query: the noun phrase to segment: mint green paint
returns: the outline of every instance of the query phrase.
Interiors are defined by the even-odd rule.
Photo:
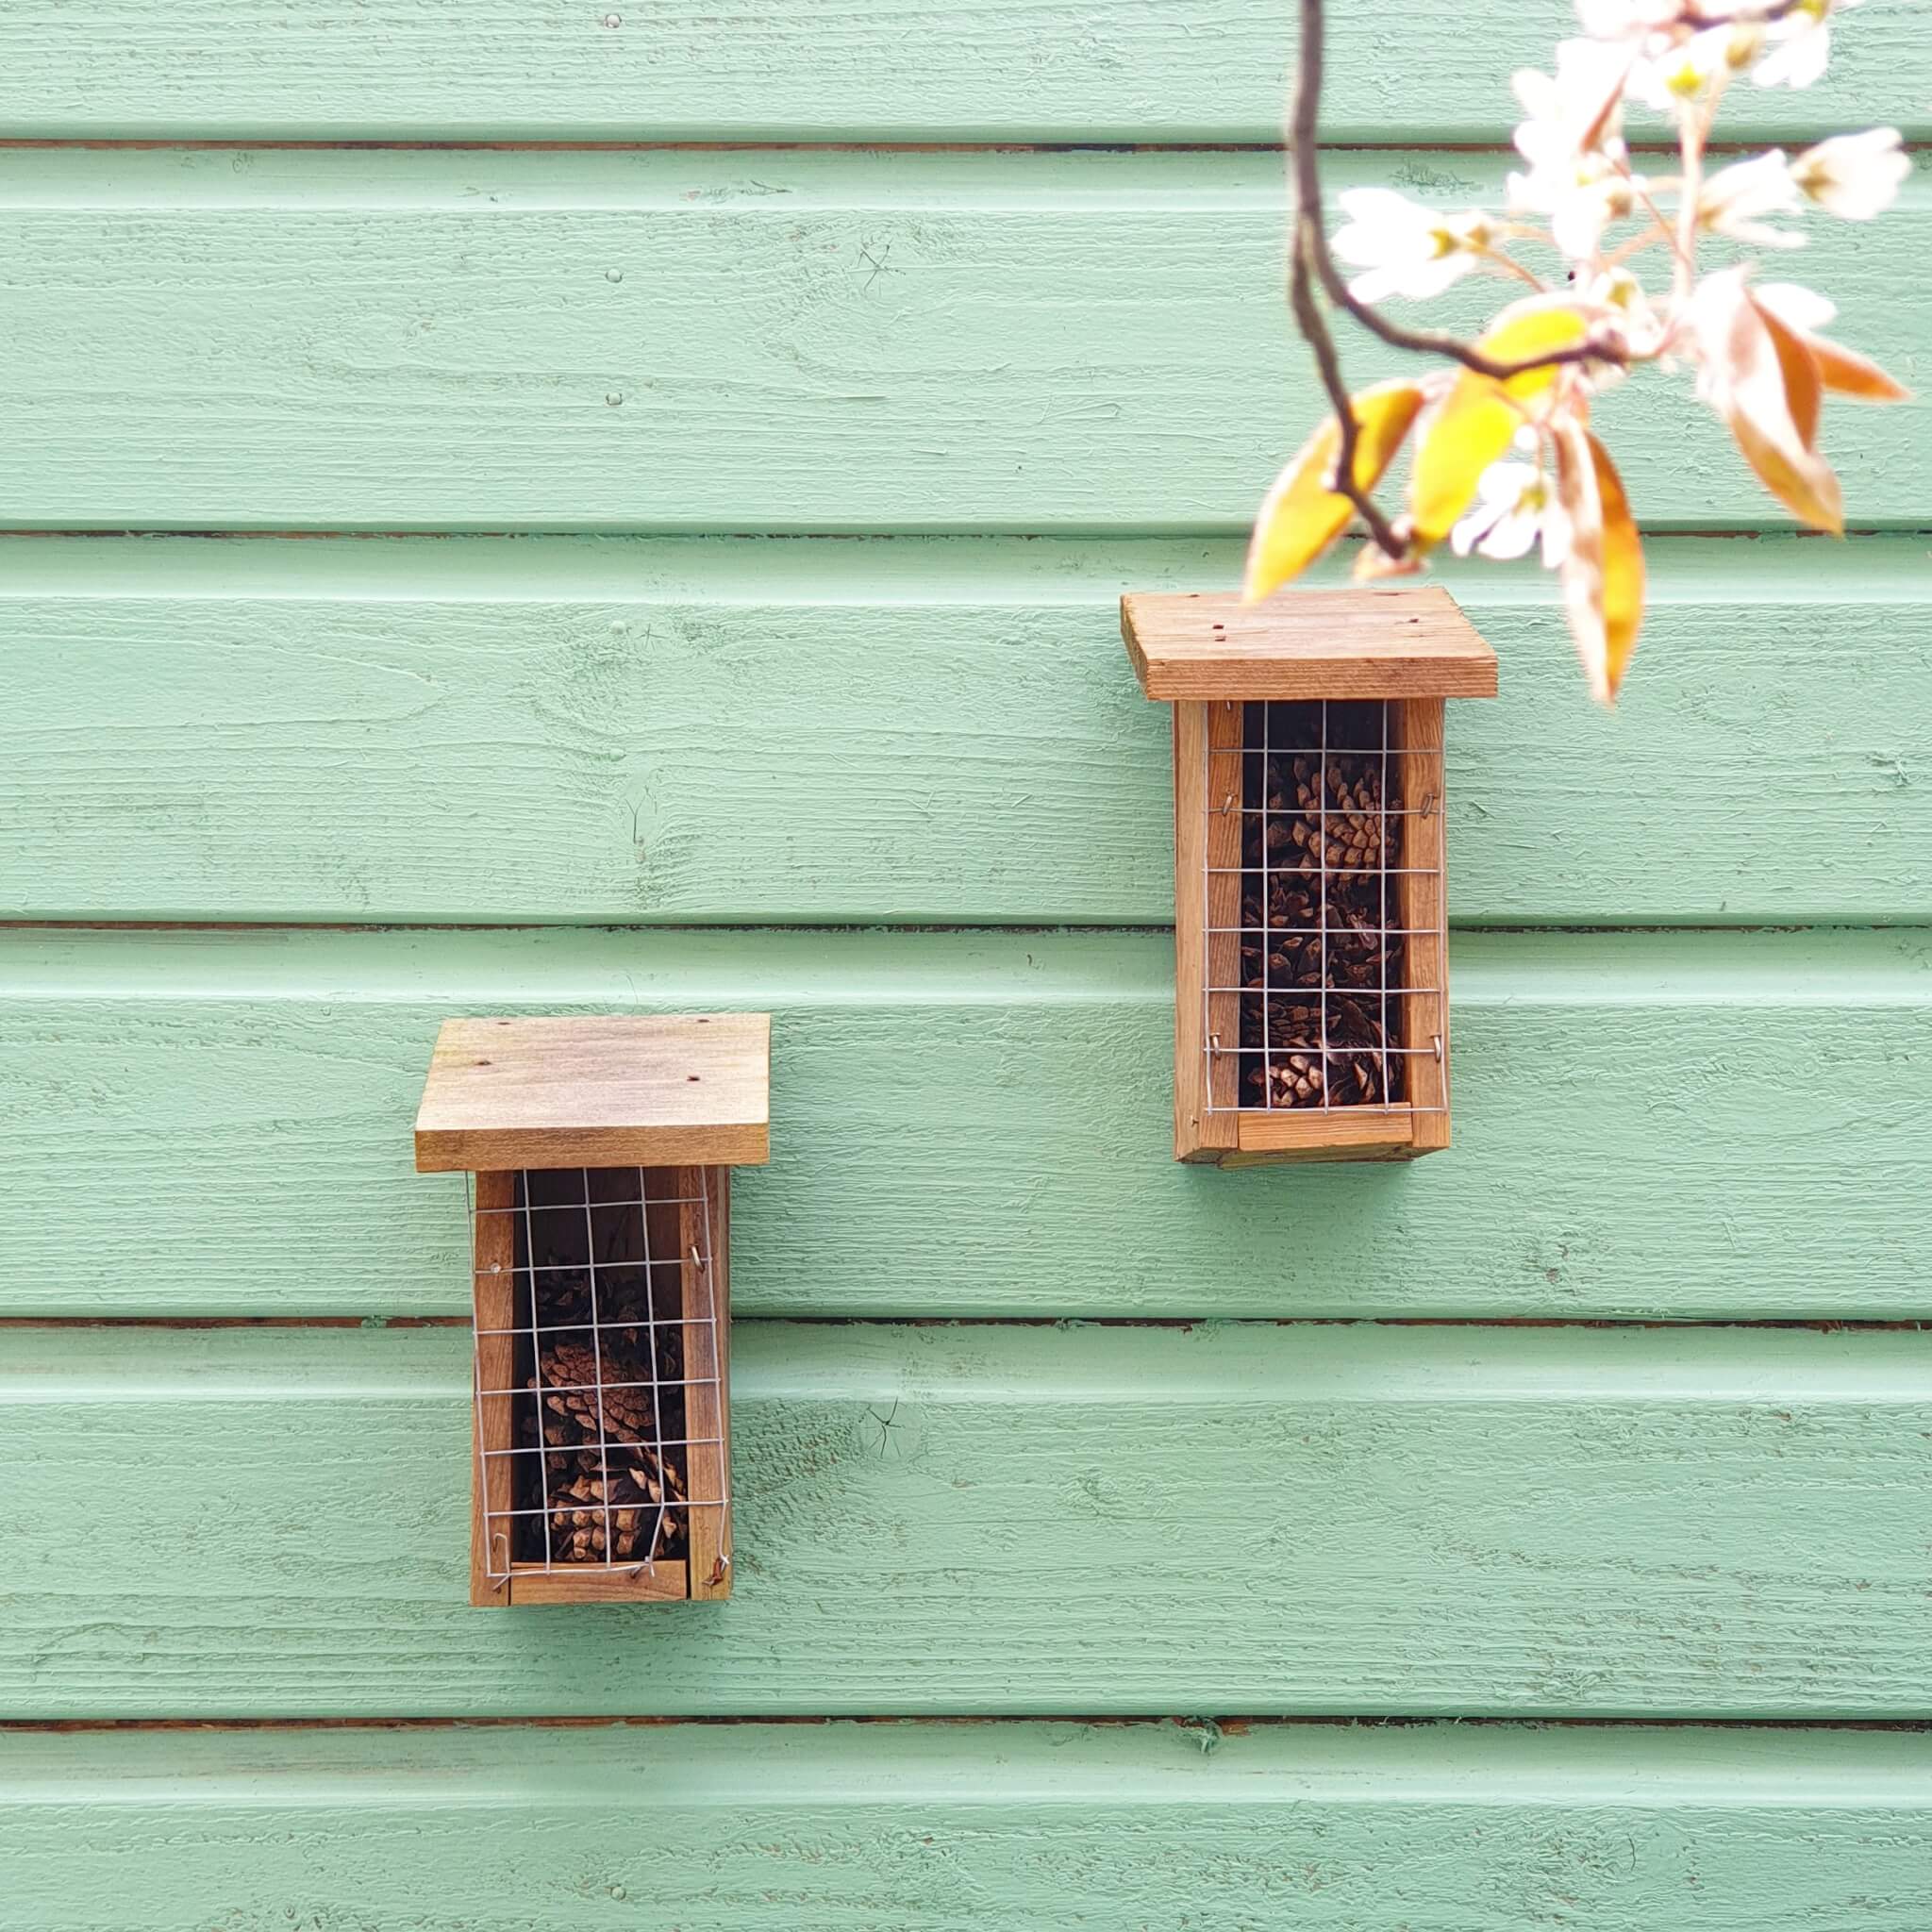
[[[468,1307],[467,1238],[458,1189],[411,1173],[408,1130],[438,1022],[451,1012],[748,1008],[775,1011],[773,1165],[742,1175],[735,1199],[734,1296],[742,1312],[791,1315],[1361,1315],[1924,1318],[1932,1308],[1917,1256],[1932,1243],[1932,1198],[1921,1184],[1932,1134],[1918,1091],[1932,1044],[1932,936],[1917,934],[1464,936],[1454,944],[1456,1148],[1407,1168],[1322,1167],[1224,1176],[1170,1158],[1172,948],[1166,935],[556,932],[8,934],[0,940],[0,1250],[9,1257],[5,1308],[14,1315],[459,1314]]]
[[[16,681],[0,724],[0,902],[13,917],[125,920],[1165,923],[1173,917],[1169,712],[1140,698],[1119,641],[1115,599],[1122,588],[1232,583],[1236,545],[903,539],[833,544],[710,540],[408,540],[391,543],[20,539],[0,547],[0,619]],[[1447,578],[1504,658],[1502,698],[1452,708],[1452,916],[1460,923],[1790,923],[1932,920],[1924,853],[1932,847],[1932,631],[1923,539],[1869,537],[1835,546],[1804,540],[1657,540],[1643,653],[1615,715],[1590,707],[1544,573],[1454,570]]]
[[[212,1924],[276,1924],[409,1926],[419,1932],[578,1932],[588,1923],[687,1924],[731,1932],[981,1932],[989,1925],[1074,1932],[1118,1924],[1181,1924],[1221,1932],[1288,1923],[1307,1932],[1509,1932],[1567,1918],[1596,1932],[1813,1932],[1824,1926],[1914,1932],[1931,1917],[1932,1752],[1923,1737],[1857,1733],[1258,1725],[1222,1735],[1168,1725],[990,1724],[825,1725],[0,1738],[0,1840],[13,1907],[38,1932],[130,1932],[125,1900],[139,1899],[142,1932],[204,1932]]]
[[[1293,8],[1192,0],[771,0],[723,18],[696,0],[358,0],[353,5],[285,0],[94,0],[80,34],[66,0],[10,0],[0,21],[0,132],[9,136],[442,140],[1275,141],[1279,134]],[[1552,43],[1575,28],[1571,0],[1405,0],[1398,13],[1351,3],[1332,8],[1324,132],[1332,141],[1484,142],[1506,138],[1515,108],[1507,79],[1517,64],[1549,65]],[[1932,73],[1922,25],[1904,0],[1875,0],[1835,36],[1830,79],[1808,93],[1740,88],[1723,125],[1735,137],[1790,139],[1894,119],[1924,135]],[[1634,132],[1656,140],[1662,123],[1644,115]]]
[[[1279,308],[1282,191],[1274,155],[424,152],[14,151],[0,156],[0,525],[14,530],[559,531],[555,539],[301,543],[16,538],[0,545],[0,911],[17,918],[549,923],[535,932],[9,933],[0,937],[1,1315],[453,1316],[466,1294],[457,1191],[408,1173],[407,1124],[436,1020],[447,1011],[773,1006],[776,1159],[738,1195],[740,1594],[702,1612],[484,1614],[464,1607],[467,1337],[441,1329],[11,1329],[0,1357],[0,1459],[8,1469],[0,1718],[1287,1712],[1922,1718],[1932,1344],[1911,1330],[783,1324],[780,1316],[1924,1318],[1928,972],[1924,409],[1827,418],[1859,537],[1845,545],[1708,540],[1782,523],[1712,430],[1627,389],[1602,410],[1657,545],[1646,649],[1615,719],[1587,710],[1536,575],[1452,577],[1505,656],[1505,697],[1456,720],[1453,912],[1462,924],[1881,924],[1916,930],[1458,936],[1456,1150],[1407,1172],[1182,1173],[1165,1158],[1170,942],[1167,881],[1162,719],[1128,688],[1109,613],[1123,583],[1227,583],[1244,517],[1317,405]],[[0,1855],[23,1932],[209,1932],[341,1923],[467,1932],[675,1924],[737,1932],[1276,1925],[1324,1932],[1924,1932],[1928,1757],[1917,1736],[1598,1728],[1108,1727],[1009,1724],[0,1736]],[[731,18],[616,0],[105,0],[0,10],[0,138],[1270,141],[1287,31],[1279,10],[1142,0],[768,0]],[[1568,0],[1483,8],[1336,7],[1329,139],[1423,149],[1503,136],[1507,73],[1568,25]],[[1829,88],[1740,96],[1733,135],[1787,140],[1887,119],[1924,138],[1927,42],[1906,7],[1878,0],[1841,24]],[[1924,391],[1923,179],[1884,225],[1820,227],[1799,273],[1840,296],[1843,332]],[[1443,150],[1333,157],[1332,186],[1385,180],[1446,208],[1495,192],[1500,160]],[[831,922],[1125,926],[1091,933],[586,929]],[[743,541],[805,531],[964,533],[858,544]]]
[[[1280,160],[1271,154],[13,151],[0,156],[0,527],[1234,534],[1318,413],[1316,383],[1282,312]],[[1642,521],[1660,528],[1789,526],[1688,387],[1642,379],[1606,396],[1597,415]],[[1840,302],[1841,333],[1924,390],[1917,264],[1932,248],[1932,194],[1917,180],[1884,224],[1818,221],[1803,273]],[[1932,522],[1928,404],[1865,411],[1833,402],[1824,438],[1844,477],[1850,525],[1911,528]],[[1332,186],[1414,177],[1421,197],[1448,208],[1500,192],[1500,161],[1375,154],[1337,158]],[[1463,284],[1431,315],[1471,325],[1493,291]],[[1351,348],[1354,377],[1389,373],[1395,351]]]
[[[12,1480],[0,1705],[23,1717],[1177,1712],[1886,1717],[1932,1698],[1932,1610],[1923,1556],[1932,1533],[1932,1334],[1375,1325],[1145,1327],[741,1324],[733,1335],[736,1593],[717,1607],[487,1614],[467,1605],[470,1343],[462,1329],[16,1332],[0,1371],[0,1441]],[[75,1500],[93,1496],[110,1511],[75,1560]]]

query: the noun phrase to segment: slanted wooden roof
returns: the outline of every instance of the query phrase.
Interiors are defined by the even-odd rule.
[[[415,1126],[416,1167],[425,1171],[687,1164],[761,1164],[768,1159],[770,1015],[741,1014],[458,1019],[444,1022],[437,1041]]]
[[[1441,586],[1408,586],[1289,592],[1252,607],[1231,593],[1131,593],[1122,598],[1122,631],[1144,694],[1153,700],[1275,700],[1492,696],[1498,688],[1494,653]]]

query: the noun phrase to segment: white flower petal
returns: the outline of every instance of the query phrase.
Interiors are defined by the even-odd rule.
[[[1838,314],[1837,306],[1828,298],[1804,286],[1788,282],[1774,282],[1756,285],[1756,296],[1759,306],[1769,308],[1782,320],[1793,326],[1807,332],[1817,332],[1828,326]]]
[[[1800,12],[1776,25],[1794,30],[1758,62],[1751,76],[1757,85],[1768,87],[1786,86],[1797,89],[1812,86],[1824,73],[1829,56],[1829,26],[1823,21]]]
[[[1844,219],[1870,220],[1890,206],[1912,169],[1910,158],[1903,150],[1901,134],[1897,128],[1882,127],[1829,139],[1807,150],[1790,165],[1793,179],[1804,193],[1826,210]]]
[[[1525,556],[1536,543],[1539,535],[1540,518],[1537,510],[1519,508],[1499,518],[1477,547],[1482,554],[1495,560],[1511,561]]]

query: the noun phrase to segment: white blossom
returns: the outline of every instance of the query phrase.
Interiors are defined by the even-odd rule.
[[[1767,40],[1776,43],[1753,71],[1753,80],[1762,86],[1808,87],[1824,75],[1829,57],[1830,16],[1836,9],[1858,4],[1858,0],[1804,0],[1789,14],[1770,24],[1765,30]]]
[[[1646,184],[1641,179],[1605,166],[1593,168],[1581,161],[1567,175],[1550,169],[1510,174],[1507,182],[1511,212],[1542,213],[1549,218],[1552,242],[1571,261],[1589,262],[1598,254],[1604,230],[1611,222],[1631,215]]]
[[[1859,133],[1833,137],[1803,152],[1790,166],[1791,177],[1801,192],[1834,215],[1852,220],[1872,220],[1891,205],[1911,170],[1911,159],[1902,149],[1902,135],[1896,127],[1878,127]]]
[[[1507,188],[1512,210],[1548,215],[1555,245],[1571,260],[1589,261],[1596,256],[1606,225],[1633,210],[1639,190],[1624,167],[1624,146],[1620,130],[1620,100],[1630,59],[1628,54],[1591,41],[1569,40],[1557,45],[1556,76],[1526,69],[1517,72],[1512,83],[1527,117],[1515,128],[1514,145],[1530,167],[1508,176]]]
[[[1475,268],[1494,240],[1494,227],[1490,218],[1474,210],[1446,215],[1387,189],[1368,188],[1349,191],[1339,196],[1340,207],[1352,219],[1331,238],[1335,254],[1350,265],[1366,271],[1349,282],[1350,292],[1358,300],[1372,304],[1394,295],[1421,299],[1438,294]]]
[[[1517,70],[1511,83],[1526,117],[1514,131],[1514,145],[1533,170],[1569,167],[1581,154],[1598,150],[1615,159],[1623,156],[1617,103],[1631,62],[1627,52],[1589,40],[1570,39],[1557,44],[1555,76],[1531,69]]]
[[[1668,325],[1653,306],[1640,279],[1629,268],[1620,265],[1601,273],[1586,287],[1584,299],[1588,305],[1613,317],[1615,328],[1630,350],[1641,355],[1654,354],[1661,344]],[[1627,377],[1628,370],[1607,363],[1592,369],[1590,380],[1593,391],[1603,390]]]
[[[1748,67],[1761,49],[1764,32],[1756,23],[1744,21],[1718,25],[1680,40],[1658,34],[1631,69],[1625,92],[1653,108],[1666,112],[1703,100],[1720,76],[1728,76]]]
[[[1717,171],[1706,180],[1698,201],[1699,225],[1716,233],[1766,247],[1786,248],[1804,245],[1804,236],[1766,225],[1763,217],[1800,211],[1799,190],[1783,150],[1774,150]]]
[[[1467,557],[1473,551],[1495,560],[1509,561],[1524,557],[1541,537],[1544,566],[1557,568],[1568,548],[1568,524],[1536,463],[1507,459],[1491,464],[1478,480],[1476,504],[1451,530],[1451,546],[1457,555]]]

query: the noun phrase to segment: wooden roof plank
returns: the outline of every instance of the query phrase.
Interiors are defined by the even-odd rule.
[[[1401,586],[1301,591],[1253,607],[1232,593],[1128,593],[1122,598],[1122,631],[1137,677],[1148,698],[1159,701],[1266,700],[1492,696],[1498,689],[1495,654],[1441,586]]]
[[[422,1172],[675,1164],[762,1164],[768,1158],[770,1017],[760,1012],[703,1015],[463,1018],[445,1021],[439,1034],[415,1125],[416,1167]]]

